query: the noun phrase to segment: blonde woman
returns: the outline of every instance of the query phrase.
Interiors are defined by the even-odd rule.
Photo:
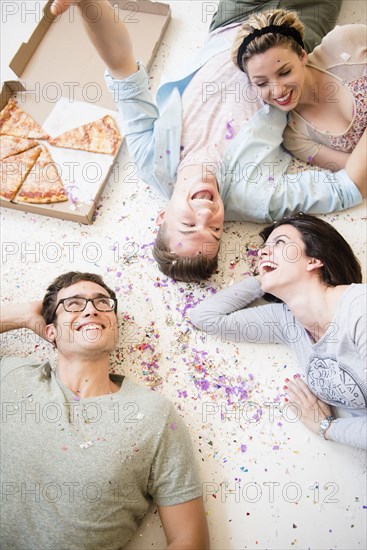
[[[284,9],[254,14],[243,24],[234,43],[233,54],[234,61],[256,87],[261,98],[267,103],[289,113],[288,124],[284,134],[284,147],[300,159],[334,171],[344,167],[350,154],[364,134],[367,124],[366,26],[359,24],[340,26],[332,30],[312,53],[307,55],[304,43],[304,27],[296,13]]]

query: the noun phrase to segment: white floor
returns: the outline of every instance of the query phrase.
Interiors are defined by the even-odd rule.
[[[104,193],[93,225],[89,226],[3,209],[1,215],[3,249],[2,270],[2,302],[40,298],[49,282],[60,273],[71,270],[85,270],[99,272],[118,294],[121,317],[121,342],[114,361],[116,371],[125,373],[140,384],[153,387],[173,401],[189,426],[201,471],[212,549],[313,549],[362,549],[366,547],[366,474],[365,457],[360,451],[322,440],[308,432],[299,422],[292,424],[284,406],[284,378],[298,371],[294,356],[286,348],[279,346],[238,345],[203,336],[192,329],[185,315],[188,306],[210,293],[210,287],[226,286],[253,268],[253,256],[248,252],[260,242],[257,236],[260,226],[247,223],[232,223],[226,225],[219,272],[208,284],[196,285],[174,283],[160,274],[151,258],[150,247],[155,235],[154,219],[162,202],[143,184],[132,177],[125,145],[119,157],[119,177],[112,177]],[[206,35],[210,18],[206,15],[216,2],[178,0],[171,2],[173,17],[155,61],[152,72],[152,87],[156,87],[162,72],[170,69],[201,45]],[[325,216],[348,240],[365,266],[365,204],[346,212]],[[54,354],[48,344],[23,333],[7,335],[2,341],[2,354],[34,355],[41,360]],[[152,510],[129,549],[164,548],[164,536],[156,512]],[[366,7],[362,0],[344,0],[340,23],[366,21]],[[263,411],[257,422],[252,417],[259,408]],[[234,414],[236,403],[240,412]]]

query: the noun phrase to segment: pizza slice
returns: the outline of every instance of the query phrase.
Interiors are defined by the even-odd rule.
[[[48,140],[51,145],[59,147],[82,150],[90,152],[101,153],[115,155],[119,149],[122,139],[114,119],[110,115],[106,115],[101,119],[91,122],[76,128],[71,129],[56,137]]]
[[[10,135],[27,138],[48,139],[48,135],[36,121],[34,121],[32,117],[20,108],[14,100],[10,98],[6,106],[0,113],[0,134]]]
[[[12,136],[4,135],[0,135],[0,161],[10,156],[16,155],[32,148],[38,145],[38,142],[34,140]]]
[[[38,204],[43,204],[68,201],[68,197],[62,183],[56,166],[47,148],[42,145],[40,154],[36,162],[25,179],[16,199],[19,202]]]
[[[34,165],[42,150],[40,146],[38,146],[16,155],[7,157],[7,158],[0,161],[0,197],[11,202],[14,197]]]

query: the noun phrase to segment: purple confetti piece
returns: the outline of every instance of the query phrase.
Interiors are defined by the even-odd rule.
[[[227,133],[226,131],[225,139],[228,140],[229,140],[233,139],[234,133],[234,131],[232,127],[233,118],[232,120],[227,122],[226,125]]]

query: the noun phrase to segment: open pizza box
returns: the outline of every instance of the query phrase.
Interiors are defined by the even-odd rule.
[[[19,106],[28,113],[52,136],[56,136],[67,130],[111,114],[119,127],[117,111],[111,94],[107,89],[104,79],[105,63],[98,57],[83,28],[79,11],[75,6],[60,16],[54,17],[50,12],[51,0],[45,4],[41,14],[41,18],[27,42],[22,43],[9,64],[8,74],[2,85],[0,100],[0,111],[4,108],[10,97],[15,97]],[[67,202],[40,205],[16,202],[16,197],[11,201],[0,200],[0,206],[88,224],[92,223],[94,212],[106,184],[113,170],[118,151],[114,156],[54,147],[46,144],[56,165],[69,198]],[[170,5],[144,0],[110,0],[112,9],[116,10],[116,17],[121,17],[127,26],[133,42],[135,56],[149,69],[170,19]],[[117,177],[113,177],[113,185],[121,185]]]

